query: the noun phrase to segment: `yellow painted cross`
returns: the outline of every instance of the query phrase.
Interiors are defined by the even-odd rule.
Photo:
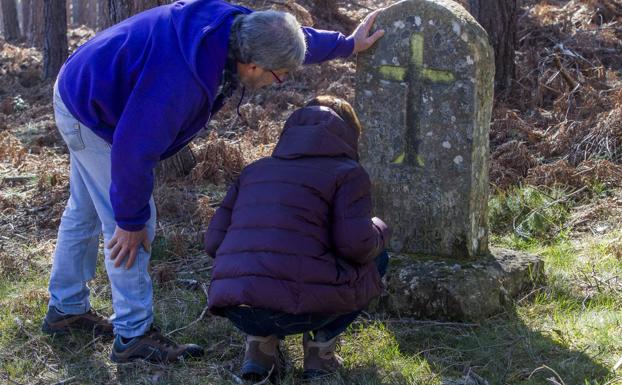
[[[453,82],[455,78],[453,73],[445,70],[431,69],[424,66],[424,37],[422,33],[412,33],[410,40],[411,55],[408,67],[383,65],[379,67],[379,72],[385,80],[402,82],[406,81],[410,83],[409,88],[407,118],[407,123],[409,127],[414,127],[418,126],[417,117],[413,120],[412,118],[421,102],[421,83],[425,81],[448,84]],[[406,160],[408,155],[405,147],[404,150],[390,163],[397,164],[402,164]],[[423,166],[423,159],[417,154],[417,161],[420,166]]]

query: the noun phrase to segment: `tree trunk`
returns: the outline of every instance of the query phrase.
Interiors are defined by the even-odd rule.
[[[108,14],[110,25],[116,24],[125,19],[129,17],[133,14],[133,5],[132,0],[108,0]]]
[[[173,156],[158,163],[155,171],[157,180],[161,182],[183,176],[187,176],[196,165],[196,159],[193,153],[189,147],[186,146]]]
[[[15,0],[1,0],[2,11],[3,25],[3,33],[6,40],[12,42],[18,40],[20,37],[20,31],[17,10],[17,6]]]
[[[158,6],[167,4],[171,2],[172,1],[164,0],[134,0],[133,3],[133,14],[135,14]]]
[[[495,80],[495,88],[499,91],[505,91],[511,88],[513,79],[515,78],[515,66],[514,62],[517,43],[517,15],[518,7],[517,0],[467,0],[462,3],[468,3],[468,8],[471,13],[488,33],[490,40],[495,52],[495,65],[496,69]]]
[[[73,9],[72,2],[72,0],[65,0],[65,6],[64,8],[66,12],[66,21],[68,26],[72,26],[74,25],[72,9]]]
[[[99,25],[100,29],[104,29],[121,21],[135,14],[154,7],[171,3],[171,0],[98,0],[99,6]]]
[[[98,0],[84,0],[84,5],[82,14],[79,19],[87,26],[93,29],[97,29],[98,25],[99,10],[98,5]]]
[[[132,0],[100,0],[100,10],[99,8],[100,18],[99,22],[100,29],[104,29],[116,24],[132,15]]]
[[[108,24],[107,7],[108,0],[92,0],[95,2],[97,11],[96,22],[96,29],[98,30],[102,30],[106,28],[106,24]]]
[[[67,58],[68,54],[66,0],[44,0],[44,55],[43,78],[46,80],[53,80],[57,75],[61,67]]]
[[[86,7],[86,1],[71,0],[71,21],[70,25],[76,27],[84,23],[84,10]]]
[[[22,18],[22,33],[25,39],[28,40],[30,30],[31,26],[31,0],[21,0],[21,5],[20,3]]]
[[[79,26],[84,25],[95,29],[97,26],[97,2],[93,0],[71,0],[72,4],[72,21],[74,26]]]
[[[84,25],[97,31],[98,27],[99,7],[99,0],[84,0],[85,5],[84,9],[84,13],[80,19],[84,21]]]
[[[44,16],[43,12],[44,4],[44,0],[30,0],[28,14],[29,22],[28,24],[29,28],[27,32],[27,40],[29,45],[39,48],[43,48],[44,36]]]

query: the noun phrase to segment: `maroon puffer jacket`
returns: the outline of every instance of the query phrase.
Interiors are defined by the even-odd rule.
[[[380,294],[382,286],[374,259],[388,243],[388,231],[385,224],[377,218],[371,219],[370,178],[357,161],[358,133],[347,125],[332,109],[315,106],[299,109],[292,114],[271,157],[262,159],[246,167],[212,219],[205,237],[205,246],[209,255],[216,255],[209,295],[209,307],[216,314],[221,307],[244,305],[281,311],[293,314],[343,314],[364,308],[370,300]]]

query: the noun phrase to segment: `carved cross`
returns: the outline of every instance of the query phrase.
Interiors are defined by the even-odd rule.
[[[422,105],[422,86],[424,82],[439,83],[449,84],[455,80],[454,74],[450,71],[427,68],[424,63],[424,37],[422,33],[412,33],[410,40],[410,45],[411,53],[409,62],[406,67],[400,66],[383,65],[379,67],[379,72],[383,79],[391,81],[405,82],[409,83],[408,100],[408,104],[406,114],[407,135],[403,149],[391,163],[395,164],[412,163],[415,159],[420,166],[423,166],[423,160],[418,154],[418,146],[420,141],[417,137],[419,130],[419,116]],[[409,145],[415,148],[414,159],[407,149]]]

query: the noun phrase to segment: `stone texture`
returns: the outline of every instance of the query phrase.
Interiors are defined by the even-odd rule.
[[[471,261],[416,257],[405,255],[392,255],[390,267],[386,277],[387,293],[381,297],[376,309],[400,316],[455,321],[477,321],[498,313],[511,304],[513,299],[533,287],[544,279],[544,264],[538,257],[525,253],[502,249],[493,249],[492,254],[477,261]]]
[[[488,234],[486,220],[486,210],[488,194],[488,137],[493,95],[494,57],[485,32],[462,6],[449,0],[405,0],[397,3],[383,11],[376,20],[376,28],[385,30],[386,34],[373,49],[358,55],[355,106],[364,127],[360,148],[361,161],[372,179],[375,213],[392,226],[393,234],[391,249],[398,252],[423,254],[468,259],[487,253]]]

